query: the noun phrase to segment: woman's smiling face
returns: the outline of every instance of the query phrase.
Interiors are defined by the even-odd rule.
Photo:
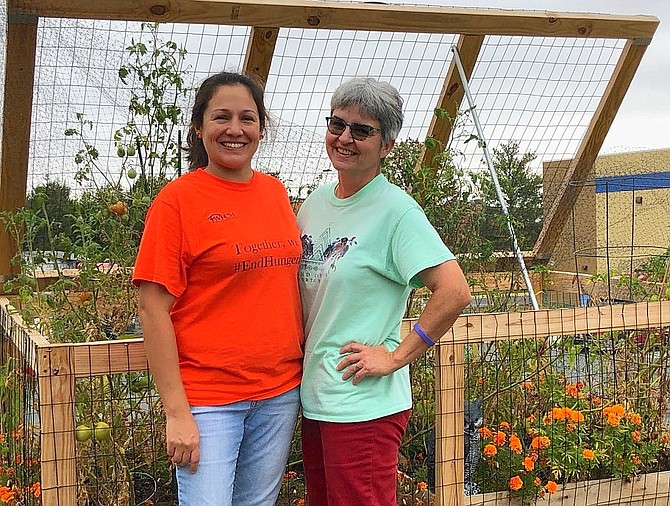
[[[236,181],[248,181],[252,176],[252,158],[258,147],[261,136],[259,112],[251,94],[245,86],[236,84],[220,86],[216,91],[209,102],[203,116],[202,126],[197,133],[201,136],[209,159],[207,170],[217,176]]]
[[[353,139],[348,126],[340,135],[334,135],[330,131],[326,131],[326,149],[333,166],[338,172],[340,176],[349,176],[371,180],[381,171],[381,161],[391,150],[393,146],[393,141],[381,146],[381,133],[377,133],[361,141]],[[368,125],[378,129],[381,125],[377,120],[362,114],[358,105],[342,109],[333,110],[331,116],[339,118],[349,124],[356,123]]]

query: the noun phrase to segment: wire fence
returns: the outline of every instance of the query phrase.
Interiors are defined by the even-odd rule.
[[[506,504],[512,496],[533,499],[562,491],[551,499],[590,505],[582,490],[612,504],[629,504],[641,500],[667,500],[670,465],[670,413],[668,409],[670,382],[670,302],[660,302],[512,313],[463,315],[432,352],[411,366],[414,408],[398,459],[398,505],[445,504],[464,500],[470,504]],[[106,342],[54,345],[24,327],[5,298],[2,307],[2,346],[3,382],[0,386],[3,487],[23,504],[100,505],[176,504],[176,485],[165,452],[165,423],[156,391],[148,372],[140,338],[116,339]],[[306,504],[298,428],[294,439],[278,505]]]

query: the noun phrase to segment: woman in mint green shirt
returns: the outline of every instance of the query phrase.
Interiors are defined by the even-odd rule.
[[[313,506],[348,506],[354,502],[368,506],[395,506],[397,455],[411,409],[409,364],[428,350],[438,338],[445,334],[470,300],[469,286],[458,264],[414,199],[381,175],[381,161],[391,150],[403,123],[402,98],[392,85],[371,79],[355,79],[339,86],[331,100],[331,113],[327,119],[326,148],[339,182],[317,188],[302,205],[297,216],[303,243],[300,282],[306,340],[301,402],[303,407],[302,436],[304,463],[309,502]],[[420,318],[408,336],[400,336],[400,323],[410,289],[426,286],[433,292]]]

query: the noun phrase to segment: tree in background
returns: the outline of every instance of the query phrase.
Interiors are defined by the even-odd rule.
[[[70,236],[72,232],[73,215],[77,202],[71,198],[71,189],[63,183],[55,181],[49,181],[34,188],[28,195],[26,207],[38,216],[45,219],[39,221],[39,225],[32,236],[32,251],[47,251],[53,248],[57,250],[62,249],[59,245],[63,236]]]
[[[523,250],[531,250],[542,228],[542,177],[531,170],[530,164],[536,157],[535,153],[526,153],[521,155],[518,142],[511,141],[493,149],[493,163],[501,189],[506,198],[506,203],[519,246]],[[498,251],[508,251],[513,248],[505,217],[502,212],[490,174],[486,172],[481,175],[481,186],[480,190],[482,210],[482,224],[480,233],[490,240],[494,249]]]

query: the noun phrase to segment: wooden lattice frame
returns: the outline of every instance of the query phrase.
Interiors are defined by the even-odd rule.
[[[265,82],[271,65],[279,28],[311,28],[461,34],[457,43],[467,76],[471,75],[486,35],[571,37],[576,38],[614,38],[627,40],[615,69],[578,150],[565,175],[557,197],[544,219],[544,225],[534,249],[535,253],[545,257],[550,254],[577,198],[580,189],[568,188],[568,180],[583,180],[596,157],[648,45],[659,23],[655,16],[631,16],[480,9],[276,0],[107,0],[100,2],[85,0],[7,0],[8,12],[7,52],[5,81],[3,146],[0,170],[0,210],[15,209],[25,204],[38,18],[43,17],[59,17],[116,20],[222,24],[252,27],[243,70],[256,74]],[[463,88],[453,63],[446,76],[437,106],[453,114],[463,97]],[[12,274],[11,260],[17,249],[5,232],[0,231],[0,275]],[[448,120],[433,118],[428,134],[444,142],[450,137],[451,126]],[[425,152],[424,158],[432,157],[432,153]]]

